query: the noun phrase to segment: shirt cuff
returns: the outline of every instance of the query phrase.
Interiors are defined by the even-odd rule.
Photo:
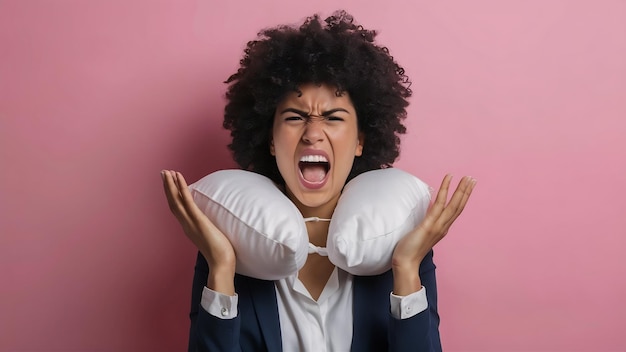
[[[391,315],[396,319],[407,319],[412,317],[428,308],[428,305],[426,293],[426,288],[422,286],[420,290],[406,296],[397,296],[390,292],[390,299]]]
[[[232,319],[238,316],[238,295],[231,296],[219,293],[208,288],[204,287],[202,294],[201,303],[202,308],[210,314],[218,318],[225,319]]]

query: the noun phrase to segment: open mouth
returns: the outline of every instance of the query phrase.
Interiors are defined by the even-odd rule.
[[[330,169],[330,164],[325,156],[321,155],[307,155],[300,158],[298,165],[303,179],[306,183],[314,185],[321,184],[325,181],[327,176]]]

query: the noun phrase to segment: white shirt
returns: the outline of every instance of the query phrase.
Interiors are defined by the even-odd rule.
[[[297,274],[275,282],[283,351],[350,351],[352,339],[353,317],[353,275],[335,267],[317,302],[313,300],[301,281],[297,278]],[[205,287],[202,294],[201,305],[207,312],[216,317],[224,319],[231,319],[237,316],[238,295],[230,296],[216,292]],[[407,319],[427,309],[428,305],[426,295],[426,291],[424,287],[419,291],[403,297],[390,294],[391,314],[397,319]]]

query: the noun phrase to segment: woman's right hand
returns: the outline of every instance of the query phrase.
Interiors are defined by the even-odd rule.
[[[206,287],[218,292],[229,295],[234,295],[234,280],[236,261],[236,256],[232,245],[228,239],[208,218],[196,205],[185,180],[181,173],[164,169],[161,173],[165,193],[170,209],[181,225],[186,235],[194,244],[205,258],[209,266],[209,274]]]

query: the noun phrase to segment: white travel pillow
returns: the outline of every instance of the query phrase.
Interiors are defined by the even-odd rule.
[[[388,168],[362,173],[346,184],[333,214],[327,240],[327,252],[331,262],[351,274],[363,276],[380,274],[390,269],[392,256],[395,246],[403,236],[415,228],[423,220],[430,203],[430,187],[414,176],[396,168]]]
[[[252,172],[241,170],[221,170],[208,175],[189,186],[195,203],[224,234],[231,242],[236,254],[236,271],[240,274],[266,280],[278,280],[290,275],[302,268],[308,256],[308,234],[301,213],[295,206],[277,187],[269,178]]]
[[[242,170],[221,170],[208,175],[190,186],[195,203],[229,239],[233,245],[237,258],[236,271],[240,274],[266,280],[278,280],[296,273],[305,263],[309,250],[308,238],[305,221],[297,208],[276,186],[270,179],[258,174]],[[331,220],[327,242],[327,251],[330,261],[340,268],[354,275],[374,275],[387,271],[391,266],[391,256],[396,244],[402,236],[417,226],[424,216],[430,202],[430,188],[417,178],[401,170],[390,168],[366,172],[356,177],[345,186]]]

